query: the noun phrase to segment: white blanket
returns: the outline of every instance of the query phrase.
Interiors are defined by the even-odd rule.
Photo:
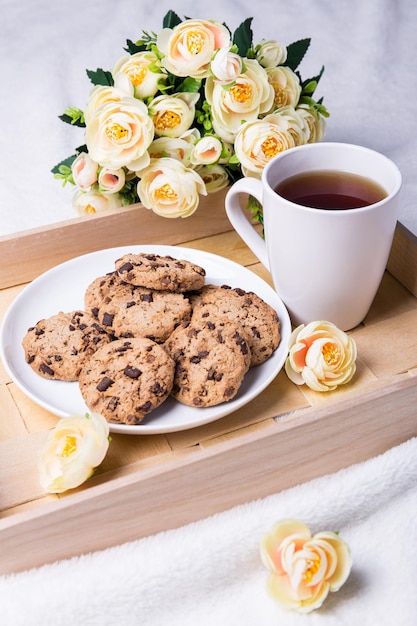
[[[417,528],[415,521],[417,506],[417,440],[411,440],[378,458],[259,501],[249,503],[193,525],[101,552],[0,579],[0,623],[6,626],[68,626],[76,624],[106,626],[184,626],[193,625],[258,626],[304,624],[414,626],[417,622],[416,564]],[[143,30],[159,30],[164,13],[171,8],[182,16],[220,19],[233,28],[252,15],[255,39],[274,38],[286,44],[301,38],[312,37],[311,48],[300,69],[304,77],[316,74],[324,63],[327,68],[317,91],[331,113],[326,140],[349,141],[377,149],[394,159],[404,174],[404,185],[401,221],[416,234],[417,141],[416,120],[417,82],[415,78],[417,3],[413,0],[269,0],[197,3],[193,1],[74,0],[65,3],[54,0],[2,0],[0,46],[2,93],[0,100],[0,235],[75,217],[71,202],[72,192],[53,179],[50,169],[83,142],[82,132],[63,124],[57,117],[70,105],[84,107],[90,85],[84,69],[110,69],[123,52],[126,39],[136,40]],[[311,525],[313,531],[337,529],[351,546],[354,564],[351,576],[340,592],[333,594],[320,611],[309,616],[283,612],[265,593],[266,572],[259,559],[259,539],[282,517],[297,517]]]
[[[0,578],[0,599],[1,623],[8,626],[184,626],[286,626],[310,624],[332,626],[359,624],[363,626],[414,626],[417,622],[417,600],[415,570],[417,538],[415,518],[417,507],[417,439],[413,439],[374,459],[255,502],[236,507],[226,512],[187,526],[93,554],[12,576]],[[338,531],[350,546],[353,559],[351,575],[340,591],[329,596],[320,610],[308,615],[284,611],[268,595],[265,587],[266,573],[259,556],[259,540],[278,520],[294,516],[309,524],[313,532],[327,529]]]

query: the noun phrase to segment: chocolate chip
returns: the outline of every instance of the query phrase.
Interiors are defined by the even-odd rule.
[[[128,365],[123,371],[123,373],[127,376],[132,379],[137,379],[142,374],[141,370],[132,366]]]
[[[107,405],[107,408],[111,411],[115,411],[120,402],[120,401],[119,397],[115,396],[111,397]]]
[[[167,392],[166,387],[163,387],[159,382],[155,382],[150,388],[151,393],[155,395],[156,396],[164,396],[166,393]]]
[[[110,377],[105,376],[102,379],[97,385],[96,387],[98,391],[103,392],[107,390],[114,382]]]
[[[102,321],[102,324],[106,326],[112,326],[114,317],[114,314],[104,313]]]
[[[209,351],[201,351],[196,355],[191,357],[190,360],[191,363],[196,364],[200,363],[202,359],[206,358],[209,354]]]
[[[233,394],[235,393],[235,388],[231,386],[231,387],[226,388],[224,393],[225,397],[229,397],[234,395]]]
[[[39,371],[45,375],[54,376],[54,370],[53,370],[44,363],[41,363],[39,367]]]
[[[123,273],[128,272],[132,270],[134,266],[133,265],[131,262],[127,262],[121,266],[118,270],[119,273]]]

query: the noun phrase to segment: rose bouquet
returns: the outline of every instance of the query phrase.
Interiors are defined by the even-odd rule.
[[[320,141],[324,135],[326,111],[321,99],[316,101],[313,96],[324,69],[315,77],[303,81],[297,69],[310,44],[310,39],[303,39],[286,47],[273,40],[262,40],[254,46],[250,18],[246,19],[232,34],[226,25],[213,20],[181,19],[170,10],[164,20],[160,34],[144,32],[138,41],[127,40],[126,55],[118,60],[111,71],[100,69],[86,72],[93,85],[84,111],[76,107],[68,108],[60,118],[65,122],[85,129],[85,144],[77,148],[75,153],[51,169],[55,177],[76,186],[74,205],[79,213],[88,214],[139,202],[159,215],[170,218],[190,216],[197,208],[200,196],[223,189],[242,176],[259,176],[269,160],[282,151],[301,144]],[[249,204],[255,218],[262,221],[261,207],[251,198]]]

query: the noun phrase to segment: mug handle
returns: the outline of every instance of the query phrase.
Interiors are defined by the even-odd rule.
[[[270,268],[265,240],[258,234],[249,221],[246,216],[239,200],[239,195],[245,193],[255,197],[258,202],[262,204],[262,190],[263,186],[261,180],[253,178],[243,178],[235,182],[229,190],[225,199],[225,207],[228,218],[235,230],[252,251],[266,268],[270,272]]]

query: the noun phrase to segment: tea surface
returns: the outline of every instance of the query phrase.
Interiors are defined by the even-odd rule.
[[[386,191],[377,183],[369,178],[343,171],[322,170],[297,174],[279,183],[274,189],[277,194],[294,203],[308,207],[321,209],[338,210],[361,208],[378,202],[387,196]]]

